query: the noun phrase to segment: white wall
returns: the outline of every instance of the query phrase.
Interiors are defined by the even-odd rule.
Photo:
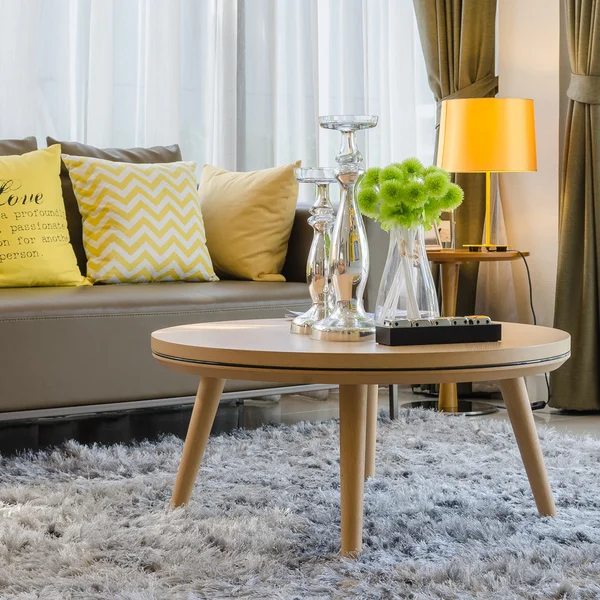
[[[558,233],[559,161],[560,59],[560,0],[499,0],[499,43],[498,70],[500,86],[500,97],[520,97],[533,98],[535,106],[538,170],[534,173],[514,173],[501,175],[500,183],[509,242],[514,248],[531,251],[529,262],[533,280],[534,302],[539,324],[552,325],[553,319]],[[522,265],[515,265],[516,290],[520,322],[531,322],[526,275]]]
[[[533,298],[539,324],[551,326],[553,322],[558,236],[558,210],[561,124],[560,119],[560,0],[499,0],[498,66],[500,97],[521,97],[534,99],[535,107],[538,171],[534,173],[517,173],[500,175],[500,186],[509,243],[517,249],[530,251],[531,255],[528,259],[533,281]],[[520,322],[532,322],[529,304],[527,279],[523,265],[515,263],[513,269]],[[545,399],[546,391],[542,388],[543,378],[535,382],[529,382],[531,399]]]

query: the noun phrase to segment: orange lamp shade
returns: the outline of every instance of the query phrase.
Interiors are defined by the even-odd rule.
[[[537,171],[533,99],[501,98],[479,98],[477,99],[455,99],[442,102],[439,136],[437,166],[453,173]]]

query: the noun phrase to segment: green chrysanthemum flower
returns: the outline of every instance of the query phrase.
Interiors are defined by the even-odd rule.
[[[379,171],[379,181],[381,185],[386,181],[394,180],[402,182],[405,178],[403,171],[397,167],[393,165],[389,165]]]
[[[448,190],[444,196],[440,200],[440,205],[443,210],[452,210],[458,207],[462,203],[464,196],[464,192],[458,185],[454,184],[450,184]]]
[[[402,197],[404,203],[411,209],[422,208],[427,201],[427,194],[424,185],[418,181],[412,180],[403,186]]]
[[[382,223],[382,227],[386,230],[388,230],[395,226],[410,227],[416,224],[419,224],[422,214],[422,210],[412,210],[404,205],[395,205],[382,203],[380,210],[380,219]]]
[[[382,228],[387,231],[393,227],[399,225],[405,220],[407,211],[405,206],[400,205],[386,204],[382,203],[381,205],[379,218],[382,224]]]
[[[430,197],[438,198],[444,196],[448,190],[450,185],[448,180],[444,174],[438,171],[439,172],[431,172],[424,176],[423,181],[425,190]]]
[[[410,158],[400,163],[393,163],[382,169],[370,168],[358,183],[358,205],[363,214],[380,222],[383,229],[387,230],[397,226],[409,228],[422,225],[426,229],[431,229],[439,219],[441,211],[455,209],[463,200],[463,190],[450,182],[450,176],[445,170],[432,166],[425,168],[417,158]]]
[[[379,214],[379,197],[377,191],[372,187],[361,187],[357,197],[359,209],[365,215],[371,218],[377,218]]]
[[[415,177],[420,176],[424,168],[421,162],[417,158],[411,157],[413,158],[408,158],[401,162],[400,165],[401,169],[410,177]]]
[[[425,167],[422,172],[422,174],[421,174],[423,178],[430,174],[435,173],[440,173],[444,175],[444,176],[447,180],[449,183],[451,181],[451,177],[449,173],[445,170],[438,167],[434,165],[430,165],[432,166]]]
[[[438,220],[443,209],[441,203],[441,199],[437,198],[432,198],[424,205],[424,217],[426,221],[431,222]]]
[[[440,219],[442,211],[441,200],[440,198],[435,198],[431,197],[424,207],[423,216],[423,226],[427,231],[433,228]]]
[[[381,169],[377,167],[374,167],[367,170],[360,183],[361,187],[371,187],[375,186],[379,184],[379,178]]]
[[[404,202],[404,187],[401,182],[394,180],[387,180],[382,183],[380,187],[380,193],[382,204],[385,203],[393,205],[402,205]]]

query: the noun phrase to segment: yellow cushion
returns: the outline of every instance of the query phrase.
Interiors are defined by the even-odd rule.
[[[0,157],[0,287],[59,286],[72,286],[88,284],[78,268],[74,252],[70,242],[60,180],[60,145],[30,152],[23,155]]]
[[[286,257],[288,242],[294,220],[298,191],[298,184],[292,171],[300,162],[285,166],[243,173],[232,172],[205,164],[201,175],[199,193],[206,229],[208,247],[217,273],[223,277],[261,281],[286,281],[281,273]]]
[[[87,257],[87,275],[93,282],[114,283],[142,283],[166,281],[210,281],[217,280],[207,248],[203,221],[199,203],[195,175],[195,162],[178,162],[162,164],[136,164],[116,162],[101,159],[63,155],[63,160],[68,170],[83,221],[83,242]]]

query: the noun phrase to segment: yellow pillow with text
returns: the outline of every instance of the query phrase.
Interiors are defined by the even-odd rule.
[[[89,285],[87,281],[81,274],[70,242],[59,174],[61,166],[60,149],[59,145],[18,156],[0,156],[0,287],[61,286]]]

